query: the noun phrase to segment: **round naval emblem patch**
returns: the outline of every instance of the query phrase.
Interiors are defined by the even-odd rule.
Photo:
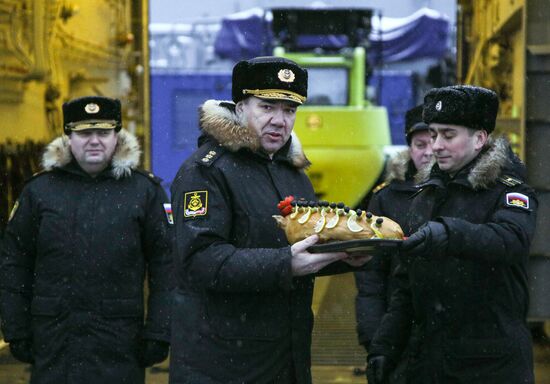
[[[293,82],[295,78],[295,75],[292,70],[288,69],[281,69],[278,73],[278,77],[280,81],[287,82]]]
[[[85,108],[84,108],[87,113],[92,114],[98,113],[100,109],[98,105],[94,103],[90,103],[86,105]]]
[[[441,111],[442,109],[442,102],[440,99],[436,104],[435,108],[437,111]]]

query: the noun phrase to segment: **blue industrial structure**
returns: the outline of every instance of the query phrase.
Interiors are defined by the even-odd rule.
[[[199,134],[198,121],[198,108],[206,99],[218,99],[229,100],[231,96],[231,73],[192,73],[174,74],[156,73],[151,74],[151,118],[152,164],[153,172],[163,179],[163,186],[168,190],[171,183],[180,165],[196,148]]]
[[[151,79],[152,162],[153,172],[163,179],[164,188],[168,189],[180,165],[193,151],[197,146],[197,141],[199,134],[197,109],[206,99],[231,100],[231,73],[190,73],[170,74],[153,72]],[[403,132],[405,111],[414,106],[416,98],[414,79],[413,73],[409,71],[382,71],[374,74],[368,83],[377,90],[377,104],[387,107],[393,145],[406,145]]]

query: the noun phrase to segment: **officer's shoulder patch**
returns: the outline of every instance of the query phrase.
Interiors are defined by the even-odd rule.
[[[135,172],[144,176],[148,178],[149,180],[158,185],[160,185],[162,181],[162,179],[156,176],[151,172],[145,170],[139,169],[134,169]]]
[[[224,147],[220,146],[209,146],[209,147],[201,149],[201,152],[199,152],[196,162],[203,166],[211,166],[224,152]]]
[[[498,180],[503,184],[509,187],[511,187],[523,184],[524,182],[521,180],[508,175],[504,175],[498,178]]]
[[[198,191],[192,191],[185,193],[184,198],[184,217],[188,218],[192,218],[200,216],[206,216],[208,209],[208,191],[204,190]]]
[[[507,193],[505,199],[507,207],[508,206],[516,207],[525,209],[529,209],[529,197],[526,195],[521,193],[515,192],[511,192],[513,193]]]
[[[14,217],[17,210],[19,206],[19,202],[20,201],[16,200],[8,218],[8,222],[10,222],[13,218]]]
[[[48,174],[52,172],[52,170],[41,170],[37,172],[36,172],[30,177],[26,180],[25,179],[25,183],[29,183],[31,181],[40,177]]]
[[[44,174],[48,172],[49,171],[43,170],[39,170],[41,171],[38,171],[34,173],[33,174],[31,178],[34,178]]]
[[[372,193],[376,193],[385,188],[389,185],[389,183],[385,181],[381,183],[374,188],[373,187]]]

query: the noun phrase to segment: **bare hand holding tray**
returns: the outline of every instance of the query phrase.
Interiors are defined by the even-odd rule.
[[[366,254],[371,255],[388,252],[396,252],[401,246],[403,240],[393,239],[380,239],[375,238],[371,239],[364,239],[332,242],[323,244],[317,244],[308,248],[308,251],[312,253],[337,252],[347,252],[353,254],[350,256],[355,256],[354,253],[358,256],[362,256]]]

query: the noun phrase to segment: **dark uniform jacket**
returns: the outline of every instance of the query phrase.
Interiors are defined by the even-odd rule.
[[[398,260],[388,255],[376,255],[370,263],[367,270],[355,273],[358,292],[356,299],[356,307],[357,327],[359,342],[367,348],[373,337],[387,308],[391,294],[391,273]],[[375,215],[388,217],[395,221],[403,228],[406,223],[406,219],[411,201],[411,197],[416,190],[414,176],[416,170],[410,158],[409,151],[405,150],[389,160],[387,168],[387,176],[384,182],[375,189],[367,210]]]
[[[356,297],[356,311],[357,329],[359,341],[367,350],[388,308],[390,299],[395,285],[392,274],[398,262],[398,255],[378,254],[371,261],[365,271],[356,272],[355,276],[358,293]],[[377,216],[386,216],[397,222],[401,227],[405,226],[410,205],[412,201],[411,197],[417,190],[414,178],[416,169],[410,157],[409,150],[405,149],[389,160],[387,168],[387,176],[384,182],[375,188],[373,196],[369,203],[368,210]],[[404,381],[405,361],[392,374],[390,383],[399,383]]]
[[[316,199],[310,182],[302,170],[308,163],[295,136],[271,159],[259,150],[259,136],[238,121],[232,104],[209,100],[201,108],[201,128],[203,132],[199,148],[181,167],[172,185],[172,198],[175,218],[178,283],[174,306],[170,379],[170,383],[311,383],[310,354],[312,323],[311,305],[314,276],[291,278],[291,251],[284,233],[271,216],[279,213],[276,204],[286,196],[291,195],[311,200]]]
[[[44,172],[34,177],[27,183],[18,200],[18,206],[6,229],[0,267],[0,304],[3,334],[7,342],[32,337],[35,363],[32,367],[31,383],[93,383],[112,384],[144,382],[144,369],[138,365],[138,343],[141,338],[169,341],[170,280],[171,260],[168,223],[163,206],[167,201],[166,194],[153,176],[134,170],[139,158],[139,148],[136,137],[121,129],[116,150],[110,167],[93,179],[81,169],[71,155],[67,138],[58,138],[48,146],[43,158]],[[147,270],[149,281],[148,315],[144,323],[144,281]]]
[[[385,317],[371,345],[371,353],[395,359],[407,338],[407,333],[412,323],[412,341],[409,374],[410,383],[480,384],[501,383],[533,383],[532,347],[526,321],[528,304],[527,266],[529,247],[534,232],[537,203],[533,190],[523,182],[524,168],[517,158],[513,156],[506,141],[499,139],[490,143],[475,160],[452,178],[434,165],[430,174],[423,174],[424,181],[412,204],[408,232],[413,233],[422,224],[430,220],[439,221],[445,225],[449,235],[448,249],[437,253],[431,252],[412,260],[403,259],[397,269],[403,274],[392,299],[389,312]]]

